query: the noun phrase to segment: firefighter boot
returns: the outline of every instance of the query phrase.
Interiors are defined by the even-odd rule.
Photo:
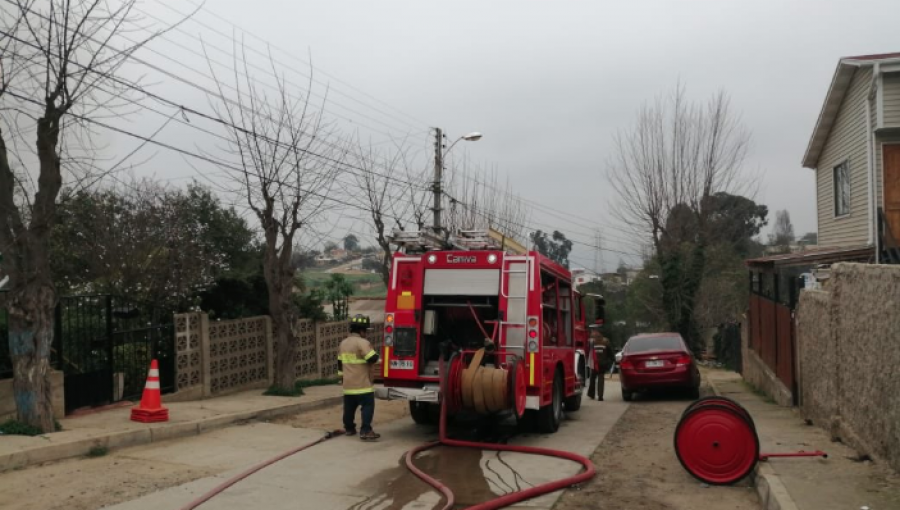
[[[381,436],[372,430],[368,430],[370,431],[360,433],[360,439],[367,442],[374,441],[378,440]]]

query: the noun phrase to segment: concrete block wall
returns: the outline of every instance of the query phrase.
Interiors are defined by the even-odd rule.
[[[851,264],[838,264],[832,267],[829,292],[803,292],[798,312],[798,328],[801,399],[801,409],[806,416],[861,452],[884,459],[896,470],[900,471],[900,266]]]
[[[274,335],[272,322],[269,316],[259,316],[227,321],[210,322],[206,314],[198,312],[175,315],[176,355],[176,392],[166,397],[168,401],[192,400],[266,386],[274,381]],[[336,376],[337,346],[349,333],[349,321],[316,324],[307,320],[298,320],[293,328],[295,368],[297,379],[316,379]],[[383,323],[373,323],[368,338],[376,350],[380,350],[383,339]]]

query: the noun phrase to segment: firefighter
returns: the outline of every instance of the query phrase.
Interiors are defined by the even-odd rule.
[[[370,321],[367,316],[357,315],[350,319],[350,336],[340,343],[338,358],[338,374],[342,376],[344,409],[343,421],[346,436],[357,436],[355,420],[356,410],[360,406],[362,425],[359,431],[359,438],[364,441],[374,441],[381,437],[372,430],[372,421],[374,413],[375,397],[373,383],[373,367],[379,361],[379,356],[365,336],[365,332],[370,328]]]
[[[591,330],[589,344],[588,366],[590,369],[590,380],[588,392],[588,397],[592,399],[596,397],[600,401],[604,401],[605,374],[611,367],[614,359],[611,348],[607,339],[605,339],[600,331],[600,325],[590,325]]]

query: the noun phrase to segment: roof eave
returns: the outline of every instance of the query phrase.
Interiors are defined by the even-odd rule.
[[[871,62],[858,63],[854,61],[850,62],[842,59],[838,63],[817,120],[802,161],[802,167],[815,170],[829,132],[832,126],[833,119],[826,124],[826,115],[830,107],[838,110],[849,83],[849,78],[845,86],[837,96],[836,85],[841,84],[840,79],[847,73],[852,79],[852,73],[858,68]]]

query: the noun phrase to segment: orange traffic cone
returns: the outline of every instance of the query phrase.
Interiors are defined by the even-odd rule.
[[[145,423],[156,422],[164,422],[169,420],[168,409],[162,406],[161,401],[161,397],[158,365],[157,360],[153,359],[151,365],[140,405],[132,408],[131,420]]]

